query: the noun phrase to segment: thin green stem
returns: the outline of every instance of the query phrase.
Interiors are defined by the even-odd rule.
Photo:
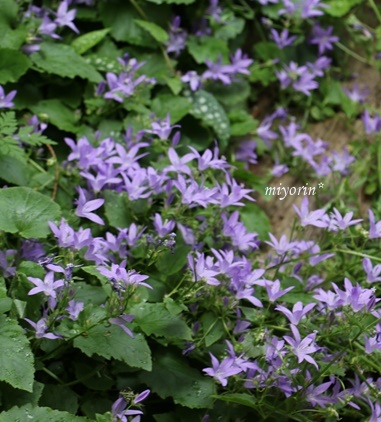
[[[356,53],[341,43],[339,42],[338,41],[335,45],[343,51],[352,57],[361,62],[366,64],[370,64],[368,60],[361,56]]]
[[[370,255],[365,254],[358,252],[350,250],[339,249],[335,249],[331,251],[334,252],[338,252],[345,253],[358,256],[365,258],[369,258],[376,261],[381,262],[381,258]]]
[[[65,383],[52,372],[48,369],[45,367],[41,369],[56,381],[60,384],[63,385],[65,385]]]
[[[379,10],[374,1],[375,0],[368,0],[370,5],[378,19],[381,25],[381,14]]]
[[[34,167],[39,171],[42,173],[46,173],[48,172],[44,169],[38,164],[33,160],[30,157],[28,160],[30,164]]]
[[[184,274],[184,275],[180,281],[176,286],[167,296],[168,297],[170,297],[175,294],[183,283],[186,277],[186,274]]]

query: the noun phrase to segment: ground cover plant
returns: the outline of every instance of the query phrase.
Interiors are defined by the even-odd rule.
[[[366,85],[358,81],[351,68],[357,62],[377,73],[381,67],[381,7],[372,0],[241,0],[237,1],[153,0],[68,0],[60,1],[0,0],[0,421],[158,421],[290,421],[381,420],[381,305],[381,256],[381,114]],[[353,137],[340,146],[312,135],[313,124],[334,118],[355,131]],[[265,204],[293,199],[284,234],[271,225],[271,208]],[[295,182],[292,186],[284,181],[289,174]]]

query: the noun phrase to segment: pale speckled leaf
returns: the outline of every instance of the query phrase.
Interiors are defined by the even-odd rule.
[[[222,152],[226,149],[230,136],[230,125],[229,120],[223,108],[214,96],[206,91],[200,90],[195,93],[187,96],[192,103],[192,107],[189,113],[195,117],[201,119],[205,124],[213,129],[218,138],[221,152]]]

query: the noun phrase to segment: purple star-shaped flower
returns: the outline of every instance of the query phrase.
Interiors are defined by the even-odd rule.
[[[283,313],[289,320],[291,324],[298,325],[298,324],[303,317],[315,307],[316,303],[311,303],[307,305],[304,308],[302,302],[301,303],[300,301],[294,304],[292,311],[283,306],[278,306],[274,309]]]
[[[190,175],[191,173],[191,169],[185,164],[191,161],[195,158],[195,155],[192,153],[187,154],[181,157],[179,157],[174,148],[170,147],[168,151],[168,156],[171,163],[171,165],[167,167],[166,166],[165,172],[173,171],[179,173],[184,173]]]
[[[12,101],[15,96],[17,92],[18,91],[14,90],[10,92],[6,95],[2,86],[0,86],[0,109],[3,108],[10,108],[14,106],[14,104]]]
[[[145,129],[147,130],[144,130],[145,133],[149,133],[157,135],[161,140],[166,140],[170,138],[171,133],[174,128],[178,128],[181,126],[179,125],[175,125],[171,126],[170,121],[170,117],[169,113],[168,113],[165,119],[154,122],[151,123],[151,130]]]
[[[346,94],[352,101],[360,103],[360,104],[364,102],[366,98],[366,97],[372,92],[365,87],[361,88],[360,87],[356,82],[351,89],[349,89],[343,88],[343,90]]]
[[[214,63],[208,59],[205,60],[205,64],[207,65],[208,69],[208,70],[203,73],[202,77],[205,79],[220,80],[223,84],[227,85],[231,85],[231,80],[229,76],[229,73],[231,73],[231,68],[227,65],[222,65],[222,58],[220,55],[220,57],[216,63]]]
[[[69,4],[70,4],[68,0],[63,0],[60,4],[56,14],[56,19],[53,21],[59,26],[66,26],[68,27],[78,34],[79,34],[79,31],[76,27],[73,22],[74,19],[76,14],[76,10],[74,9],[70,11],[68,11]]]
[[[334,212],[330,214],[330,220],[328,228],[329,231],[333,231],[337,232],[339,230],[344,230],[350,226],[354,225],[364,220],[360,219],[352,220],[353,214],[353,212],[350,212],[346,213],[344,217],[341,215],[339,211],[335,208],[334,207]]]
[[[334,27],[330,26],[326,29],[323,28],[316,24],[313,30],[313,38],[310,40],[311,44],[317,44],[319,51],[319,55],[323,55],[326,50],[333,50],[333,43],[338,42],[340,39],[336,36],[332,36],[333,28]]]
[[[280,289],[280,281],[276,280],[273,282],[269,280],[268,279],[265,283],[266,288],[268,296],[270,302],[274,302],[280,297],[284,295],[291,290],[294,289],[295,285],[287,288],[283,290]]]
[[[368,110],[365,110],[362,116],[362,120],[364,125],[365,131],[368,134],[372,134],[380,132],[381,128],[381,117],[377,114],[372,118],[369,114]]]
[[[45,295],[49,297],[56,298],[56,290],[64,285],[64,280],[60,279],[61,280],[54,281],[54,272],[50,271],[45,276],[43,281],[40,279],[33,277],[27,277],[29,281],[30,281],[36,286],[29,291],[28,295],[33,295],[41,292],[45,294]]]
[[[312,225],[318,227],[324,228],[328,226],[329,222],[322,220],[326,213],[324,209],[320,209],[310,212],[309,211],[308,206],[309,202],[307,197],[304,197],[302,201],[301,208],[299,209],[293,204],[294,209],[300,218],[302,227],[304,227],[308,225]]]
[[[239,49],[235,52],[235,54],[231,56],[231,64],[227,66],[226,65],[226,70],[231,73],[234,74],[240,74],[249,75],[250,73],[251,72],[247,69],[253,62],[253,60],[249,58],[245,53],[244,55],[242,51],[243,50]]]
[[[270,28],[272,38],[279,48],[282,49],[288,46],[291,46],[297,37],[295,36],[290,36],[289,38],[289,33],[287,29],[283,29],[281,33],[279,34],[274,28]]]
[[[193,281],[198,282],[205,279],[206,284],[215,286],[220,285],[220,281],[215,277],[220,274],[217,266],[213,265],[212,258],[210,257],[205,258],[204,254],[197,253],[196,259],[192,254],[188,254],[188,264],[193,276]]]
[[[78,302],[74,300],[70,300],[72,301],[69,301],[68,306],[66,309],[67,310],[69,314],[69,318],[75,321],[76,320],[77,320],[80,313],[84,308],[84,303],[82,302]]]
[[[370,208],[369,211],[369,219],[370,225],[369,234],[369,238],[372,239],[380,238],[381,236],[381,221],[380,221],[376,223],[375,221],[375,217],[373,212]]]
[[[175,222],[172,220],[165,220],[164,223],[160,214],[156,213],[155,215],[153,224],[155,229],[159,236],[159,237],[163,237],[170,233],[174,230],[175,226]]]
[[[46,333],[46,332],[48,328],[46,323],[46,319],[44,318],[41,319],[36,323],[27,318],[24,318],[34,329],[36,333],[35,334],[38,339],[42,338],[55,339],[62,338],[61,336],[53,334],[54,333]]]
[[[112,410],[113,421],[127,422],[129,419],[128,420],[127,416],[143,415],[143,412],[139,410],[130,409],[126,409],[128,403],[121,397],[115,401],[112,406]],[[137,418],[134,418],[133,421],[138,422],[140,421],[140,416],[137,416]]]
[[[379,276],[381,273],[381,264],[375,265],[373,268],[371,260],[368,258],[364,258],[362,264],[363,264],[363,268],[366,273],[366,281],[369,283],[381,282],[381,277]]]
[[[316,333],[312,333],[308,335],[302,340],[299,331],[295,325],[291,325],[291,329],[293,333],[294,338],[287,336],[283,336],[284,339],[291,347],[292,352],[297,356],[299,364],[305,360],[310,363],[314,365],[318,368],[316,361],[309,355],[319,350],[319,348],[315,346]]]
[[[209,353],[211,357],[212,361],[212,368],[206,368],[202,371],[214,378],[220,382],[222,386],[226,386],[228,382],[227,379],[230,376],[235,375],[243,371],[241,368],[235,365],[235,359],[231,357],[226,358],[220,363],[217,359],[213,354]]]
[[[276,251],[278,255],[283,255],[289,251],[290,251],[294,250],[295,242],[288,242],[287,239],[286,235],[282,235],[279,241],[275,238],[275,236],[270,233],[269,232],[269,236],[271,240],[272,241],[265,241],[265,243],[269,245]]]
[[[197,91],[201,86],[202,85],[201,78],[197,73],[196,71],[188,71],[188,72],[184,74],[181,78],[181,81],[185,83],[189,83],[190,89],[193,91]]]
[[[330,6],[326,5],[328,4],[320,3],[320,0],[302,0],[301,5],[301,17],[304,19],[310,18],[323,15],[325,13],[317,8],[319,7],[322,8],[326,8]]]
[[[97,199],[88,201],[85,192],[82,188],[78,187],[77,189],[79,193],[79,198],[77,202],[77,208],[75,214],[80,217],[86,218],[100,225],[104,225],[104,221],[100,217],[91,211],[96,210],[101,207],[104,203],[104,199]]]

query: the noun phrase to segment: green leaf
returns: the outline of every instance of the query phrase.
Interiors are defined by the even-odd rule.
[[[251,115],[243,110],[235,110],[228,114],[231,124],[231,132],[232,136],[243,136],[253,132],[258,126],[258,121],[254,119]]]
[[[231,128],[231,132],[232,136],[243,136],[253,132],[258,126],[258,124],[256,120],[254,120],[250,115],[248,119],[241,122],[236,122],[232,123]]]
[[[77,53],[81,55],[83,54],[101,42],[106,36],[110,32],[110,28],[106,28],[104,29],[92,31],[80,36],[74,40],[71,44],[71,46]]]
[[[249,407],[255,409],[257,409],[258,406],[256,398],[254,396],[244,393],[231,393],[229,394],[219,395],[213,396],[213,398],[227,402],[241,405]]]
[[[8,411],[0,413],[0,418],[1,422],[31,422],[29,421],[43,422],[47,421],[52,422],[90,422],[90,419],[83,417],[76,416],[67,412],[60,411],[51,409],[46,407],[33,407],[29,404],[22,407],[14,407]]]
[[[0,34],[1,44],[2,48],[9,48],[15,50],[19,49],[25,42],[28,35],[28,27],[21,25],[19,27],[15,28],[17,24],[18,10],[18,3],[14,0],[0,0]]]
[[[213,401],[211,397],[215,391],[215,386],[213,380],[209,379],[204,376],[197,370],[191,367],[186,359],[175,353],[170,350],[165,350],[157,352],[154,357],[152,372],[140,374],[139,378],[163,399],[172,397],[175,403],[191,408],[209,408],[213,406]]]
[[[176,123],[180,120],[189,112],[192,107],[192,105],[187,98],[179,96],[175,96],[170,94],[164,94],[156,97],[152,102],[152,110],[158,118],[165,118],[168,113],[170,114],[170,119],[172,124]]]
[[[205,91],[201,90],[189,97],[193,104],[190,113],[195,117],[200,119],[208,126],[213,128],[220,141],[220,152],[224,152],[230,138],[230,125],[229,120],[223,108],[213,95]]]
[[[75,300],[77,300],[86,303],[84,304],[92,303],[96,305],[100,305],[104,304],[106,299],[107,299],[107,295],[102,287],[98,286],[93,286],[88,284],[84,282],[79,282],[77,281],[74,286],[74,292],[75,292],[74,296]],[[87,272],[93,270],[97,272],[96,267],[86,267],[85,271]]]
[[[245,337],[242,343],[242,351],[244,352],[245,356],[255,359],[261,356],[265,355],[265,349],[266,349],[264,345],[258,345],[258,341],[255,337],[255,336],[252,332],[248,332],[245,336]]]
[[[192,340],[192,331],[180,317],[172,314],[168,311],[163,303],[144,303],[135,306],[130,310],[131,314],[135,315],[134,323],[138,325],[145,334],[149,336],[153,334],[160,337],[171,338],[176,338],[184,340]]]
[[[279,50],[277,46],[273,42],[265,41],[260,41],[255,44],[254,49],[256,56],[261,59],[265,61],[274,59],[278,58],[279,54]]]
[[[211,312],[207,312],[201,317],[201,321],[203,329],[204,335],[205,346],[208,347],[215,343],[216,341],[220,340],[225,333],[225,330],[222,321],[215,315]]]
[[[173,253],[166,251],[161,254],[156,262],[156,266],[160,273],[167,275],[172,275],[177,273],[183,269],[187,262],[187,256],[191,249],[189,246],[184,245],[176,247]]]
[[[10,25],[14,23],[17,18],[18,10],[18,5],[16,1],[14,0],[0,0],[0,8],[1,12],[0,17],[0,23],[4,24],[8,24]]]
[[[268,240],[268,233],[272,231],[270,222],[268,217],[266,214],[258,205],[250,203],[251,204],[246,204],[240,212],[241,217],[242,221],[245,225],[248,231],[258,233],[259,238],[262,240]]]
[[[34,113],[38,115],[41,120],[45,120],[53,124],[60,129],[70,132],[76,133],[79,129],[74,111],[65,105],[60,101],[56,99],[50,99],[41,101],[35,105],[31,106],[30,108]]]
[[[113,324],[111,325],[100,324],[90,329],[87,333],[87,337],[79,336],[74,341],[74,346],[78,348],[89,357],[97,354],[107,359],[113,358],[124,362],[132,367],[141,368],[150,371],[152,366],[151,353],[143,334],[135,334],[133,339],[123,331],[120,327]]]
[[[50,232],[48,222],[58,219],[60,215],[60,207],[48,197],[29,188],[25,187],[11,187],[0,191],[0,229],[10,233],[19,233],[22,237],[29,238],[42,238],[47,236]]]
[[[55,145],[56,143],[45,136],[37,132],[33,132],[34,128],[31,126],[22,126],[24,127],[20,127],[19,132],[18,130],[17,136],[19,140],[27,144],[35,146],[40,146],[48,144],[51,145]]]
[[[358,115],[359,111],[359,103],[353,101],[348,97],[342,99],[341,106],[344,112],[349,119],[351,119]]]
[[[28,184],[31,178],[36,171],[27,165],[26,161],[13,157],[9,155],[0,155],[0,178],[6,181],[6,182],[21,186],[29,185]]]
[[[31,65],[30,60],[23,54],[19,51],[7,48],[0,48],[0,84],[4,84],[10,82],[17,82],[20,77],[28,70]]]
[[[144,61],[145,63],[143,67],[141,68],[141,72],[146,74],[157,79],[158,82],[163,84],[167,82],[168,77],[172,77],[173,76],[163,55],[158,53],[147,53],[145,54],[139,54],[137,57],[139,61]],[[177,61],[170,59],[172,67],[175,67]]]
[[[6,112],[0,115],[0,134],[5,136],[12,135],[16,132],[17,128],[17,122],[15,113],[13,111],[11,112]]]
[[[24,44],[28,36],[28,28],[25,26],[20,26],[14,30],[9,26],[3,25],[0,21],[0,31],[1,45],[3,49],[8,48],[14,51],[21,48],[20,47]],[[0,9],[2,12],[1,6],[0,2]]]
[[[317,301],[313,297],[307,293],[303,291],[298,292],[293,290],[292,291],[287,293],[286,295],[282,296],[282,301],[286,303],[294,304],[300,301],[304,305],[306,305]],[[294,287],[295,283],[293,278],[291,282],[292,283],[287,283],[290,285],[286,287],[288,287],[293,285]]]
[[[34,370],[34,361],[32,352],[30,348],[29,343],[24,330],[16,321],[1,315],[0,318],[0,380],[6,382],[16,388],[30,392],[33,392]]]
[[[2,403],[2,408],[6,410],[11,408],[14,406],[21,406],[29,404],[37,406],[43,390],[44,384],[35,381],[33,385],[33,392],[28,392],[11,387],[9,384],[4,383],[0,383],[0,392]]]
[[[227,19],[221,27],[216,30],[215,34],[215,38],[223,40],[228,40],[236,37],[243,31],[245,24],[245,20],[232,15],[229,19]]]
[[[12,305],[12,299],[7,296],[7,289],[5,283],[4,277],[0,277],[0,314],[7,312],[11,309]]]
[[[0,154],[7,156],[11,156],[17,158],[21,160],[25,158],[25,154],[23,150],[20,146],[18,141],[15,139],[14,134],[17,129],[17,121],[14,112],[7,112],[0,115]]]
[[[31,261],[27,261],[23,260],[19,265],[18,269],[18,273],[23,275],[24,273],[25,277],[29,276],[42,279],[44,278],[45,272],[44,268],[39,264],[35,262]]]
[[[87,284],[78,290],[80,291],[76,295],[76,299],[80,298],[85,304],[93,303],[97,305],[101,305],[105,302],[106,298],[112,296],[112,287],[107,277],[101,275],[99,271],[96,266],[86,266],[81,268],[82,270],[98,279],[102,285],[102,289],[98,286],[92,286]],[[80,285],[85,283],[75,283]]]
[[[105,200],[105,213],[107,218],[110,225],[116,228],[125,228],[129,226],[133,221],[129,207],[129,201],[128,197],[126,193],[119,193],[109,190],[105,190],[103,195]]]
[[[83,58],[74,51],[72,47],[62,44],[56,44],[46,42],[41,44],[41,48],[39,52],[32,54],[30,57],[39,70],[64,77],[73,78],[77,76],[95,83],[98,83],[104,78]]]
[[[341,17],[347,14],[355,5],[359,4],[363,1],[361,0],[328,0],[327,3],[329,6],[325,11],[326,14],[336,17]]]
[[[321,120],[325,117],[324,116],[320,108],[316,106],[313,106],[311,109],[311,116],[315,119],[317,120]]]
[[[205,36],[201,37],[193,36],[189,36],[187,42],[188,51],[194,59],[198,64],[205,64],[206,58],[214,62],[218,60],[221,55],[223,60],[228,61],[229,51],[228,46],[226,42],[220,39],[213,37]]]
[[[47,384],[46,383],[40,400],[39,401],[39,405],[45,407],[49,407],[53,409],[64,411],[75,414],[78,409],[78,399],[76,394],[70,389],[61,385]]]
[[[229,107],[235,106],[240,103],[245,102],[249,98],[251,90],[249,83],[245,80],[241,79],[236,81],[229,85],[222,85],[222,84],[211,86],[208,90],[215,98],[223,104]]]
[[[327,78],[322,82],[321,87],[321,92],[325,95],[324,100],[322,104],[325,105],[337,105],[341,104],[343,100],[348,99],[347,95],[343,92],[340,82]]]
[[[125,41],[131,44],[153,48],[157,46],[152,42],[152,38],[147,29],[137,24],[135,21],[141,19],[141,16],[131,3],[123,0],[108,0],[110,1],[99,2],[99,14],[104,25],[111,28],[111,35],[118,41]],[[140,7],[146,15],[149,22],[158,25],[166,25],[170,17],[169,8],[140,4]]]
[[[180,78],[178,77],[169,77],[165,78],[165,81],[175,96],[177,96],[180,92],[182,90],[183,84]]]
[[[123,69],[122,65],[114,58],[113,58],[102,56],[98,54],[92,54],[85,57],[84,60],[98,71],[120,73]]]
[[[171,315],[177,315],[181,313],[182,311],[186,311],[189,309],[184,304],[180,303],[180,304],[175,302],[171,297],[166,296],[163,300],[165,306]]]
[[[269,67],[259,68],[254,65],[250,73],[250,74],[249,78],[250,82],[260,82],[263,86],[267,86],[272,82],[277,80],[275,72],[273,67]]]
[[[168,39],[168,33],[162,28],[154,23],[142,20],[135,19],[134,22],[139,26],[148,32],[154,39],[160,43],[165,43]]]

